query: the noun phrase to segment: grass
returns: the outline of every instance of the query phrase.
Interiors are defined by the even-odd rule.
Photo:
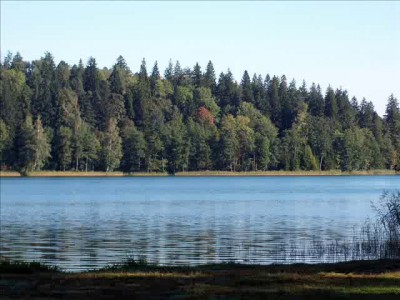
[[[168,173],[144,172],[126,173],[117,171],[113,172],[87,171],[89,172],[79,171],[37,171],[33,172],[27,172],[24,176],[31,177],[153,177],[168,176]],[[14,171],[0,171],[0,177],[18,177],[23,175],[18,172]]]
[[[365,170],[346,172],[340,170],[318,171],[286,171],[282,170],[278,171],[246,171],[239,172],[221,171],[203,171],[183,172],[179,172],[174,175],[177,176],[341,176],[345,175],[349,176],[356,175],[395,175],[396,173],[394,170],[378,169],[376,170]]]
[[[260,265],[245,265],[230,263],[197,266],[193,267],[185,266],[174,267],[153,265],[143,261],[128,260],[124,263],[97,270],[78,273],[66,273],[54,268],[39,264],[2,262],[0,266],[0,291],[3,296],[11,298],[44,297],[104,298],[108,297],[125,298],[162,299],[166,298],[183,299],[208,299],[223,298],[246,299],[335,299],[339,298],[364,299],[400,299],[400,260],[357,261],[331,264]]]
[[[15,171],[0,171],[0,177],[19,177],[22,175],[19,172]]]
[[[178,172],[173,176],[184,177],[220,176],[334,176],[369,175],[394,175],[397,173],[393,170],[386,170],[369,170],[345,172],[339,170],[319,171],[249,171],[245,172],[215,171],[202,171]],[[157,172],[139,172],[127,173],[115,171],[111,172],[89,171],[90,172],[78,171],[36,171],[34,172],[29,172],[25,175],[29,177],[150,177],[171,176],[167,173]],[[0,177],[17,177],[22,176],[19,172],[13,171],[0,171]]]

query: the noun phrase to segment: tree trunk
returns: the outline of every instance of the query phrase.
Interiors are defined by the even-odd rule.
[[[320,162],[320,166],[319,167],[320,171],[322,171],[322,165],[323,157],[321,154]]]

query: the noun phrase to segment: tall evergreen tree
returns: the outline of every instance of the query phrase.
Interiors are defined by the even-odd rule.
[[[193,80],[194,84],[196,87],[200,87],[202,85],[203,77],[203,76],[200,65],[197,62],[193,69]]]
[[[210,88],[213,94],[216,92],[216,77],[214,68],[213,64],[210,59],[207,65],[205,74],[204,75],[204,86]]]
[[[144,166],[144,162],[146,150],[146,143],[142,132],[139,131],[134,125],[132,121],[126,121],[121,131],[122,143],[122,150],[123,154],[121,162],[121,169],[126,172],[142,171]]]
[[[328,87],[325,98],[325,116],[334,120],[335,120],[337,119],[338,109],[335,94],[332,88],[330,87]]]
[[[57,152],[59,168],[64,171],[70,169],[72,162],[72,130],[68,127],[62,126],[59,130],[58,137],[59,141],[58,142],[58,147]]]
[[[274,76],[268,89],[269,98],[270,102],[271,114],[270,116],[273,123],[279,128],[281,124],[281,106],[279,94],[279,82],[278,77]]]
[[[156,93],[157,83],[160,79],[160,73],[158,68],[158,64],[157,61],[156,61],[153,67],[152,72],[150,78],[150,84],[151,94],[154,96]]]
[[[173,78],[173,66],[172,61],[170,58],[168,66],[165,71],[164,73],[164,77],[166,80],[170,80],[170,82]]]
[[[248,102],[253,103],[254,101],[254,97],[253,95],[251,83],[249,75],[247,71],[244,71],[244,72],[241,83],[241,102]]]

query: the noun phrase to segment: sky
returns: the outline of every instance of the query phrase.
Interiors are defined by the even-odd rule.
[[[138,72],[142,58],[146,59],[149,72],[157,59],[162,72],[170,60],[179,60],[182,67],[193,67],[197,61],[204,69],[211,59],[218,74],[230,68],[236,80],[240,82],[244,69],[251,73],[286,76],[290,82],[294,78],[299,86],[304,79],[309,87],[312,82],[319,83],[324,91],[330,85],[334,88],[342,88],[348,90],[350,96],[356,96],[360,102],[363,97],[373,102],[378,113],[383,117],[387,100],[391,93],[400,99],[400,2],[364,1],[357,2],[327,1],[311,2],[242,2],[234,1],[208,2],[204,1],[150,2],[111,2],[7,1],[1,0],[1,58],[9,51],[15,53],[19,51],[25,60],[39,59],[47,51],[51,52],[57,62],[63,60],[72,65],[82,59],[85,63],[90,56],[95,57],[99,67],[111,67],[120,54],[125,58],[131,70]]]

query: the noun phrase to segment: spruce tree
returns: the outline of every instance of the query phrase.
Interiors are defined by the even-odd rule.
[[[244,73],[241,82],[241,100],[242,102],[246,102],[253,103],[254,101],[254,100],[251,83],[249,75],[247,71],[244,71]]]

